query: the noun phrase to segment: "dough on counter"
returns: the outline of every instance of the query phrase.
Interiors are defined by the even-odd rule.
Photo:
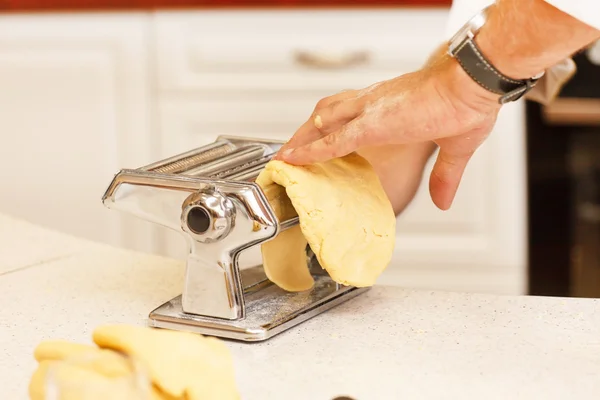
[[[236,400],[240,399],[235,382],[233,360],[226,345],[219,339],[190,333],[124,325],[110,325],[97,328],[93,333],[93,339],[98,346],[74,343],[58,340],[41,342],[34,351],[34,356],[39,364],[30,381],[29,392],[31,400],[44,400],[48,391],[47,380],[50,372],[60,386],[70,389],[59,400],[107,400],[136,400],[136,388],[130,384],[135,369],[127,357],[134,359],[147,384],[151,400]]]
[[[329,274],[333,280],[341,284],[360,287],[372,286],[390,262],[395,244],[396,217],[391,204],[373,168],[367,160],[355,153],[346,156],[306,166],[295,166],[279,160],[271,160],[255,181],[262,187],[280,222],[293,213],[289,209],[289,201],[299,217],[299,227],[294,227],[262,245],[263,261],[266,274],[274,283],[286,290],[298,291],[307,289],[312,282],[305,253],[298,250],[305,245],[297,234],[283,235],[299,228],[322,266]]]
[[[97,346],[76,343],[60,340],[48,340],[40,343],[34,350],[34,358],[39,362],[46,360],[63,360],[75,355],[87,352],[97,352],[98,350]]]
[[[110,377],[126,376],[131,370],[130,366],[123,357],[114,351],[101,349],[95,346],[56,340],[54,341],[45,341],[39,344],[34,351],[34,356],[38,362],[74,359],[85,361],[85,363],[103,375]]]
[[[143,394],[145,399],[150,393],[150,400],[167,400],[172,398],[163,395],[152,383],[148,376],[146,383],[133,375],[134,370],[127,360],[119,353],[109,350],[99,349],[94,346],[72,343],[55,341],[43,343],[36,348],[35,354],[40,363],[32,376],[28,389],[31,400],[45,400],[54,383],[58,390],[59,400],[104,400],[108,399],[121,400],[131,400],[140,398],[138,394]]]
[[[236,400],[240,399],[235,382],[233,360],[228,348],[221,340],[213,337],[206,337],[192,333],[123,325],[110,325],[97,328],[93,333],[93,340],[100,347],[119,351],[135,357],[145,366],[154,384],[164,393],[175,398],[184,398],[188,400]]]

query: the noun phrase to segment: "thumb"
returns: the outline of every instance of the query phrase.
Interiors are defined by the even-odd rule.
[[[339,129],[313,142],[294,148],[290,148],[284,151],[279,158],[288,163],[296,165],[303,165],[326,161],[335,158],[344,156],[358,149],[362,145],[362,140],[365,136],[360,119],[354,119]]]
[[[473,153],[459,155],[446,151],[441,147],[432,171],[430,176],[429,187],[430,193],[432,200],[437,207],[442,210],[448,210],[451,206],[463,175],[465,169]]]

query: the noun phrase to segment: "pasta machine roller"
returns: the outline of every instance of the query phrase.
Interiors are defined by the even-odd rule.
[[[331,279],[307,246],[307,258],[315,283],[311,290],[293,293],[285,291],[268,280],[262,266],[262,260],[244,265],[244,255],[274,237],[280,232],[298,224],[298,219],[278,221],[262,190],[254,181],[265,165],[282,146],[283,142],[225,136],[219,136],[215,142],[137,169],[123,169],[114,176],[102,199],[105,207],[122,211],[178,232],[186,239],[189,250],[182,293],[149,313],[149,325],[158,328],[180,330],[242,341],[261,341],[269,338],[367,290],[338,284]]]

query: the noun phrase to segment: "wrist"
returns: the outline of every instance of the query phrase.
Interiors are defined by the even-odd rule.
[[[535,58],[526,56],[522,54],[511,54],[510,52],[496,51],[501,46],[497,43],[499,39],[492,34],[490,30],[482,30],[481,34],[476,36],[474,41],[481,51],[495,68],[502,74],[510,78],[517,80],[525,80],[537,75],[546,68],[539,65]]]
[[[430,67],[430,75],[438,93],[439,93],[456,107],[463,105],[473,110],[483,113],[487,113],[498,109],[502,106],[499,102],[500,95],[487,90],[470,77],[456,59],[444,53],[438,60],[439,61]]]

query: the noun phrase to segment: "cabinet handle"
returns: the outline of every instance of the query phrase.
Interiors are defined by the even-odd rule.
[[[294,56],[295,62],[305,67],[325,69],[342,69],[368,63],[370,57],[368,52],[364,51],[360,51],[349,54],[339,56],[331,55],[319,54],[303,51],[297,51]]]

